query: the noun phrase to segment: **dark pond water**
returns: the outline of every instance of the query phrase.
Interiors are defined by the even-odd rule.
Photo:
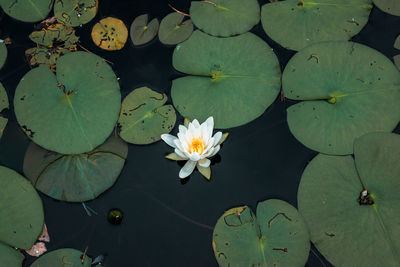
[[[125,166],[116,184],[97,199],[86,204],[99,214],[88,216],[81,205],[56,201],[42,194],[45,210],[45,218],[52,241],[47,246],[49,250],[66,247],[72,247],[83,251],[87,245],[90,257],[106,253],[105,267],[137,266],[217,266],[211,246],[212,228],[221,214],[230,207],[246,204],[254,209],[258,201],[276,197],[297,206],[296,194],[301,175],[306,164],[317,154],[303,146],[291,135],[286,122],[286,108],[293,103],[277,99],[273,105],[259,118],[246,125],[229,130],[230,136],[214,161],[212,178],[209,183],[197,171],[183,183],[178,177],[179,165],[163,158],[172,149],[162,142],[141,146],[129,145],[129,155]],[[136,16],[147,12],[160,19],[171,12],[167,1],[100,0],[100,11],[94,20],[78,30],[82,46],[114,63],[113,68],[120,80],[123,97],[139,86],[147,85],[153,89],[170,95],[171,80],[181,75],[173,69],[171,60],[174,47],[163,45],[156,39],[144,47],[135,48],[129,40],[124,48],[117,52],[106,52],[97,48],[90,39],[91,28],[101,17],[112,16],[122,19],[128,27]],[[34,45],[27,37],[33,29],[33,24],[21,23],[3,15],[0,25],[2,37],[9,35],[15,43],[8,48],[9,54],[6,65],[0,72],[0,79],[7,91],[11,104],[17,83],[29,69],[23,52]],[[367,26],[353,40],[377,49],[391,59],[396,53],[392,43],[400,32],[400,17],[389,16],[374,7]],[[8,114],[10,119],[0,143],[0,164],[22,172],[23,157],[30,140],[19,130],[12,107]],[[252,31],[266,41],[275,51],[283,68],[294,52],[282,48],[267,37],[259,23]],[[124,213],[124,220],[120,226],[110,225],[105,217],[111,208],[120,208]],[[331,266],[325,261],[321,261],[314,247],[306,266]],[[179,10],[188,11],[191,1],[171,0],[171,4]],[[33,260],[29,257],[24,263],[27,267]],[[177,125],[183,123],[183,118],[178,116]],[[259,4],[265,4],[268,0],[261,0]],[[176,126],[172,133],[178,132]]]

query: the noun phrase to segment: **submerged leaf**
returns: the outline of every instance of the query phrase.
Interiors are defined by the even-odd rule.
[[[96,16],[98,8],[98,0],[55,0],[54,7],[54,15],[58,21],[62,22],[68,26],[74,27],[82,25],[87,23],[93,19]]]
[[[120,20],[116,18],[108,17],[101,20],[97,23],[94,26],[91,33],[92,39],[95,45],[105,50],[110,50],[108,51],[117,50],[121,50],[124,46],[127,40],[128,36],[128,31],[124,23]]]
[[[68,49],[73,48],[74,50],[79,39],[75,34],[75,30],[73,28],[60,23],[56,24],[52,24],[44,28],[39,31],[35,31],[30,34],[29,37],[32,41],[39,45],[48,47],[50,48],[60,46]]]
[[[316,1],[310,0],[286,0],[267,4],[262,7],[261,16],[262,25],[268,36],[285,48],[293,50],[300,50],[312,44],[324,41],[344,40],[348,40],[359,32],[366,25],[372,6],[372,0],[320,0]]]
[[[189,19],[183,21],[184,15],[175,12],[169,14],[162,20],[160,25],[158,34],[160,42],[167,45],[174,45],[182,42],[189,38],[193,31],[193,22]]]
[[[102,145],[90,152],[76,155],[51,154],[46,150],[33,143],[30,144],[25,155],[24,164],[24,173],[38,190],[55,199],[72,202],[82,202],[94,199],[114,184],[123,168],[128,151],[127,144],[117,137],[112,136]]]
[[[244,33],[248,31],[260,21],[260,7],[257,0],[245,0],[247,1],[239,0],[212,0],[208,1],[191,1],[190,16],[196,27],[209,34],[216,36],[228,37],[230,36]]]
[[[377,51],[361,44],[344,42],[328,42],[312,45],[294,55],[285,68],[282,79],[284,93],[286,98],[303,101],[287,108],[287,120],[291,132],[300,142],[309,148],[327,154],[344,155],[353,153],[353,143],[356,138],[371,131],[380,131],[391,132],[396,126],[400,119],[400,77],[399,72],[390,60]]]
[[[36,191],[33,187],[30,182],[16,172],[0,165],[0,241],[13,247],[25,249],[30,249],[37,239],[41,232],[43,227],[44,218],[42,202]]]
[[[69,248],[65,248],[49,252],[40,257],[34,262],[32,263],[31,267],[52,267],[61,266],[65,267],[70,266],[91,267],[92,259],[88,256],[83,257],[84,252]]]
[[[167,96],[156,92],[146,87],[143,87],[133,90],[123,101],[120,116],[118,122],[121,127],[120,135],[126,142],[137,144],[149,144],[157,141],[161,139],[161,134],[169,133],[174,127],[176,120],[176,114],[172,105],[164,105],[167,100]]]
[[[3,67],[6,61],[7,57],[7,52],[8,54],[7,50],[6,43],[5,45],[4,40],[0,40],[0,70]]]
[[[213,248],[215,256],[220,266],[286,266],[297,267],[304,266],[308,258],[310,246],[308,230],[305,223],[296,209],[288,203],[281,200],[271,199],[258,203],[257,208],[257,218],[249,207],[245,206],[233,208],[225,212],[218,220],[213,233]]]
[[[90,151],[104,142],[113,130],[119,114],[121,102],[121,96],[117,79],[110,66],[101,58],[93,54],[82,52],[74,52],[57,59],[57,71],[56,76],[45,66],[32,69],[22,78],[16,90],[14,100],[15,113],[18,121],[25,133],[36,143],[46,149],[66,154],[76,154]]]
[[[52,7],[53,0],[33,0],[35,1],[29,0],[0,0],[0,5],[6,14],[18,20],[25,22],[36,22],[46,18],[50,11]]]
[[[378,8],[387,13],[396,16],[400,16],[400,4],[399,0],[373,0],[374,3]]]
[[[11,267],[21,267],[24,259],[24,256],[18,250],[6,245],[1,242],[0,243],[0,266]]]
[[[157,18],[152,19],[148,24],[148,14],[144,14],[135,18],[130,28],[130,34],[133,44],[137,46],[145,44],[149,42],[154,39],[158,32],[159,27],[159,23]]]
[[[332,156],[320,154],[310,162],[303,173],[299,187],[298,196],[299,210],[308,225],[312,241],[319,251],[335,266],[399,266],[400,241],[398,237],[400,236],[400,198],[398,193],[400,189],[400,166],[398,162],[400,155],[400,136],[392,133],[371,133],[361,137],[355,141],[354,154],[355,160],[350,156]]]
[[[27,49],[25,52],[25,56],[30,59],[29,60],[29,64],[32,66],[38,65],[40,66],[44,65],[48,67],[54,72],[56,71],[56,63],[57,59],[66,54],[70,53],[71,51],[67,49],[60,47],[53,48],[41,47],[35,47],[33,48]]]
[[[227,128],[239,126],[249,122],[261,115],[276,98],[280,90],[280,67],[277,57],[267,43],[252,33],[247,33],[234,37],[222,38],[214,37],[197,30],[189,39],[175,48],[173,56],[173,67],[179,71],[191,75],[173,80],[171,94],[174,106],[182,115],[192,120],[196,118],[200,121],[204,121],[210,116],[214,117],[216,128]]]

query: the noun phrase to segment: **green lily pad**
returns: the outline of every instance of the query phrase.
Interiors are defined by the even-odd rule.
[[[387,13],[396,16],[400,16],[400,4],[398,0],[373,0],[373,2],[378,8]]]
[[[287,119],[290,130],[295,137],[308,148],[327,154],[344,155],[353,153],[353,143],[356,138],[368,132],[377,131],[391,132],[396,126],[400,120],[400,74],[391,61],[379,52],[361,44],[341,41],[343,42],[327,42],[313,45],[297,53],[289,62],[284,71],[282,80],[284,93],[287,98],[304,101],[287,108]]]
[[[214,37],[197,30],[189,39],[175,48],[173,56],[173,66],[179,71],[191,75],[173,80],[171,94],[174,105],[183,117],[187,117],[191,120],[196,119],[203,122],[210,116],[214,116],[215,128],[228,128],[242,125],[255,119],[263,113],[274,101],[280,90],[280,81],[281,73],[278,59],[268,44],[252,33],[247,33],[234,37],[222,38]]]
[[[196,27],[209,34],[216,36],[227,37],[244,33],[248,31],[260,21],[260,7],[257,0],[212,0],[208,1],[191,1],[190,16]]]
[[[276,199],[272,199],[261,202],[257,206],[257,219],[249,207],[245,206],[233,208],[225,212],[218,220],[213,233],[213,250],[219,266],[292,266],[290,267],[304,266],[308,258],[310,246],[308,230],[305,223],[296,209],[286,202]]]
[[[396,66],[400,71],[400,54],[395,56],[394,57],[393,59]],[[394,44],[394,48],[396,48],[396,49],[400,50],[400,34],[396,39]]]
[[[5,41],[1,42],[0,43],[0,70],[3,67],[6,61],[7,57],[7,48],[4,42]]]
[[[32,69],[22,78],[16,90],[14,100],[15,113],[18,121],[27,135],[37,144],[49,150],[65,154],[78,154],[93,150],[97,146],[103,143],[113,130],[119,114],[121,102],[121,98],[118,81],[110,66],[101,58],[93,54],[84,52],[74,52],[61,57],[57,61],[56,65],[57,71],[56,76],[45,66]]]
[[[19,1],[13,0],[0,0],[0,5],[6,14],[18,20],[25,22],[36,22],[42,20],[47,17],[52,7],[53,0],[17,0]]]
[[[400,155],[400,136],[390,133],[370,133],[359,138],[355,141],[354,150],[355,161],[351,156],[332,156],[320,154],[312,160],[306,168],[301,179],[298,194],[299,210],[308,225],[312,241],[320,252],[335,266],[399,266],[400,240],[396,237],[400,236],[400,198],[398,192],[400,188],[400,168],[398,162]],[[368,193],[366,197],[361,198],[361,193],[365,188]]]
[[[21,267],[24,259],[24,256],[19,251],[4,244],[0,242],[0,266],[11,267]]]
[[[372,0],[320,0],[316,1],[310,0],[285,0],[266,4],[262,7],[261,16],[262,25],[268,36],[285,48],[293,50],[299,50],[312,44],[324,41],[349,40],[353,36],[360,32],[362,28],[366,25],[372,6]]]
[[[23,171],[31,182],[38,190],[51,197],[58,200],[73,202],[82,202],[94,199],[113,185],[117,179],[124,165],[127,156],[128,150],[127,144],[117,137],[111,136],[105,143],[94,150],[90,152],[76,155],[67,155],[48,152],[48,151],[33,143],[30,144],[25,155]]]
[[[0,241],[13,247],[25,249],[30,249],[42,231],[44,220],[42,201],[30,182],[16,172],[0,165]]]
[[[43,28],[39,31],[35,31],[30,34],[29,37],[32,41],[41,46],[50,47],[54,47],[61,46],[68,49],[71,48],[76,48],[76,44],[80,38],[75,35],[75,30],[71,27],[65,25],[61,23],[53,24]]]
[[[9,108],[8,96],[2,84],[0,82],[0,112],[2,112],[4,110]],[[3,117],[0,113],[0,139],[8,122],[8,118]]]
[[[96,16],[98,8],[98,0],[55,0],[54,7],[54,15],[58,21],[62,22],[68,26],[74,27],[85,24],[89,22]]]
[[[137,46],[145,44],[149,42],[154,39],[158,32],[159,26],[159,22],[157,18],[152,19],[149,23],[148,20],[148,14],[144,14],[135,18],[130,28],[130,34],[133,44]]]
[[[161,139],[161,134],[169,133],[174,127],[176,120],[176,114],[172,105],[164,105],[168,99],[166,95],[154,91],[147,87],[141,87],[131,92],[123,101],[118,122],[121,127],[120,136],[127,142],[135,144],[149,144],[157,141]]]
[[[83,264],[81,257],[84,253],[80,251],[74,249],[68,248],[64,248],[49,252],[40,257],[35,261],[34,261],[30,267],[56,267],[60,266],[65,267],[91,267],[92,259],[86,255]]]
[[[158,36],[161,43],[168,45],[174,45],[180,43],[184,41],[190,37],[193,31],[193,25],[192,20],[188,19],[184,21],[183,20],[185,16],[181,14],[175,12],[169,14],[162,20],[160,24]]]

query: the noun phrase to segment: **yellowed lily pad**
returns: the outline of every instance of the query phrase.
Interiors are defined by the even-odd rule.
[[[127,40],[128,36],[128,31],[123,21],[119,19],[111,17],[108,17],[101,20],[97,23],[94,26],[91,34],[93,42],[99,47],[105,50],[110,50],[108,51],[117,50],[121,50],[124,46]]]

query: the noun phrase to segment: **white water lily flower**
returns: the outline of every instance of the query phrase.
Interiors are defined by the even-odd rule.
[[[188,123],[187,128],[183,125],[179,125],[179,133],[177,134],[178,138],[169,134],[164,134],[160,136],[166,143],[175,149],[175,153],[171,153],[165,157],[172,160],[188,160],[179,173],[179,178],[184,178],[190,175],[196,166],[201,174],[209,180],[211,176],[210,162],[209,158],[218,153],[220,149],[220,145],[227,137],[229,133],[222,134],[222,132],[218,132],[212,137],[214,122],[213,117],[209,117],[205,122],[200,125],[196,119]]]

